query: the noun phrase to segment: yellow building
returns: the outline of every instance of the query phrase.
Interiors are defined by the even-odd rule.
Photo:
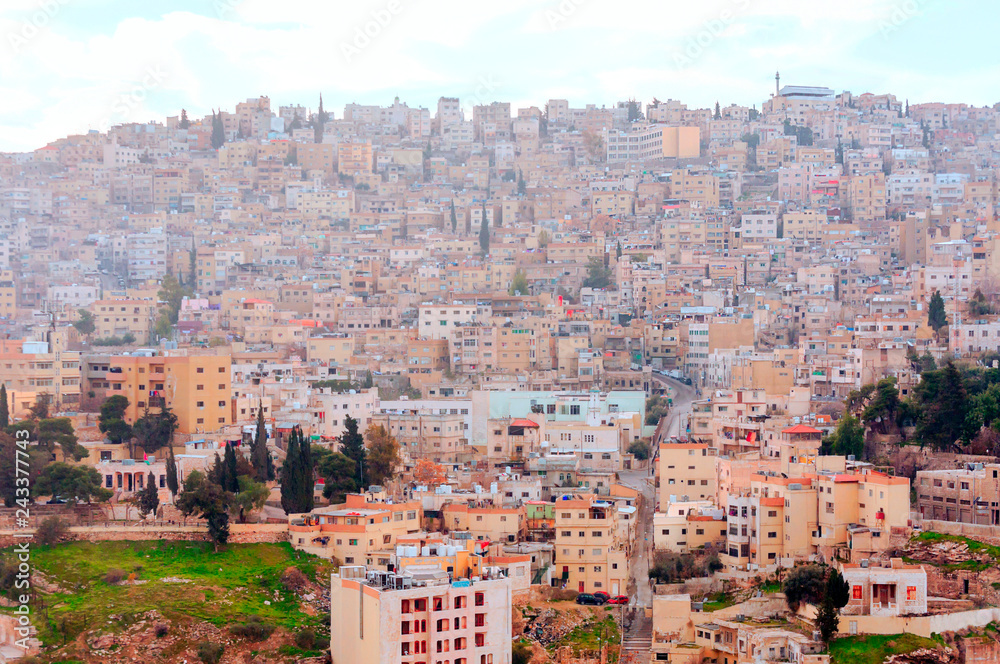
[[[717,488],[717,477],[716,468],[717,450],[704,443],[662,443],[659,448],[658,469],[660,508],[665,509],[673,496],[675,500],[715,500]]]
[[[164,404],[178,417],[178,432],[184,434],[213,432],[232,423],[231,356],[225,355],[163,356],[125,356],[87,355],[81,361],[85,392],[93,392],[100,401],[119,394],[130,401],[125,419],[132,424],[141,416],[147,407],[154,413]]]
[[[626,592],[628,581],[628,556],[631,549],[635,511],[633,507],[620,507],[591,495],[583,497],[565,496],[555,504],[555,560],[556,576],[567,588],[581,592],[606,592],[613,596]]]
[[[134,337],[137,344],[148,344],[151,337],[151,330],[158,308],[156,300],[115,299],[113,300],[99,300],[92,303],[89,308],[92,314],[95,327],[94,338],[123,337],[128,333]]]

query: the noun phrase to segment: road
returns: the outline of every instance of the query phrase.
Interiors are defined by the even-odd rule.
[[[648,580],[648,572],[652,554],[653,526],[653,516],[658,499],[655,489],[655,475],[648,470],[620,471],[619,477],[622,484],[640,491],[641,495],[637,517],[635,544],[630,562],[630,580],[634,590],[629,607],[652,607],[652,593]],[[654,374],[654,379],[668,387],[673,401],[672,406],[666,418],[665,435],[681,437],[685,434],[692,403],[696,396],[696,389],[679,381]],[[655,468],[656,448],[650,467]]]

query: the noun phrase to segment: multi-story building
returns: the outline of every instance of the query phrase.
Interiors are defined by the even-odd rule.
[[[331,595],[331,640],[334,664],[369,662],[373,664],[418,664],[422,662],[448,662],[454,664],[511,664],[511,638],[512,580],[504,576],[457,577],[439,569],[428,569],[419,564],[403,567],[392,573],[368,572],[364,566],[344,566],[332,576]]]
[[[555,501],[555,565],[557,578],[565,587],[582,592],[606,592],[613,596],[625,592],[628,580],[628,558],[632,545],[635,511],[634,507],[621,507],[592,495],[582,496],[565,495]]]
[[[99,401],[115,395],[125,396],[129,403],[125,416],[126,421],[133,423],[148,409],[153,412],[166,405],[178,417],[178,432],[184,434],[214,432],[232,423],[231,359],[230,355],[156,355],[151,352],[147,355],[124,356],[91,354],[81,357],[82,393],[92,392]]]

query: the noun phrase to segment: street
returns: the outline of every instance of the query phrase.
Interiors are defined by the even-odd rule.
[[[621,471],[619,475],[622,484],[640,491],[642,498],[639,502],[637,518],[635,544],[630,562],[630,578],[635,591],[630,601],[630,607],[651,607],[652,593],[648,580],[648,574],[652,553],[653,527],[653,515],[657,506],[658,496],[655,489],[655,470],[652,475],[648,470]],[[685,433],[692,402],[696,396],[694,388],[679,381],[654,374],[654,379],[670,388],[673,403],[666,417],[666,437],[673,436],[682,437]],[[658,449],[654,447],[650,463],[655,468]]]

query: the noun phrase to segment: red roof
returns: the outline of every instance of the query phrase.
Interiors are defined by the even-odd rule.
[[[798,434],[807,434],[822,433],[822,431],[805,425],[800,424],[783,430],[783,433]]]
[[[531,428],[539,428],[540,425],[533,421],[528,419],[514,419],[510,424],[510,426],[526,427]]]

